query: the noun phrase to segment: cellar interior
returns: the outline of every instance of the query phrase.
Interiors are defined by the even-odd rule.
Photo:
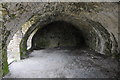
[[[20,3],[4,3],[0,4],[1,10],[0,10],[2,17],[0,17],[0,20],[2,24],[0,31],[1,35],[2,33],[0,45],[2,46],[1,48],[0,61],[1,59],[0,68],[0,78],[119,78],[119,71],[120,73],[119,64],[120,59],[119,48],[120,44],[119,39],[118,14],[118,9],[119,3],[99,3],[95,2],[91,3],[83,2],[76,2],[78,3],[71,2],[63,3],[65,2],[56,3],[58,2],[51,3],[47,3],[41,2],[43,3],[35,2],[30,3],[28,2]]]
[[[82,32],[81,34],[81,30],[77,29],[77,27],[75,27],[71,24],[63,21],[55,21],[57,22],[53,22],[47,25],[41,29],[41,27],[34,35],[32,41],[32,49],[39,49],[37,50],[44,48],[42,49],[47,48],[68,48],[66,47],[71,48],[69,47],[73,48],[71,47],[76,48],[84,47],[86,46],[84,38]]]

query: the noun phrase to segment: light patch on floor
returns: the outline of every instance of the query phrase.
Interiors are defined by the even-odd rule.
[[[35,50],[31,53],[29,58],[19,61],[13,63],[9,66],[10,72],[6,77],[9,78],[104,78],[115,77],[117,72],[117,61],[113,60],[114,59],[107,58],[103,56],[89,50],[78,50],[80,49],[73,50],[69,50],[49,49],[51,50],[47,49],[49,50]]]

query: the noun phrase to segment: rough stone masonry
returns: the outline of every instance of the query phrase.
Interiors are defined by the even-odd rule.
[[[31,34],[38,29],[43,28],[45,25],[55,21],[63,21],[68,22],[74,25],[82,32],[85,39],[85,41],[88,47],[96,51],[101,54],[106,55],[113,58],[118,59],[120,54],[117,53],[119,53],[118,44],[119,40],[117,39],[119,38],[118,31],[118,8],[119,4],[117,3],[109,2],[111,3],[100,3],[94,2],[88,3],[80,2],[76,3],[70,2],[72,3],[56,2],[51,3],[47,2],[46,3],[44,2],[41,3],[37,2],[31,2],[33,3],[27,2],[19,2],[9,3],[5,2],[7,3],[2,3],[0,6],[0,34],[2,34],[0,37],[1,40],[0,43],[1,48],[0,49],[1,52],[0,57],[0,77],[8,73],[7,54],[7,46],[14,35],[17,31],[22,31],[20,30],[25,29],[25,32],[23,33],[23,37],[20,44],[20,51],[21,57],[25,57],[28,50],[27,49],[27,41]],[[25,26],[22,25],[27,25],[28,22],[31,25]]]

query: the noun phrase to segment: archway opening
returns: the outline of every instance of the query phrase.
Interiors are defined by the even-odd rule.
[[[7,58],[8,64],[10,64],[14,61],[16,61],[20,60],[20,52],[19,48],[20,42],[22,38],[22,32],[18,30],[14,35],[12,39],[12,41],[11,39],[7,47],[7,56],[8,60]]]
[[[32,39],[32,48],[33,50],[37,50],[45,48],[82,48],[86,47],[85,38],[84,40],[83,33],[82,34],[81,30],[77,29],[77,27],[70,23],[63,21],[57,21],[53,22],[44,26],[43,27],[43,28],[38,29],[38,30],[34,35]]]

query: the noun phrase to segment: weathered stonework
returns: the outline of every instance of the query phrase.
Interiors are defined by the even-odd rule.
[[[7,48],[7,44],[6,43],[8,35],[9,37],[10,31],[7,31],[5,27],[4,26],[3,24],[2,31],[2,66],[3,72],[3,76],[7,74],[8,73],[8,69],[7,56],[7,50],[6,52]]]
[[[6,51],[8,43],[9,43],[13,36],[17,31],[22,29],[24,34],[24,38],[23,36],[20,46],[20,48],[21,56],[25,56],[27,51],[27,41],[29,37],[35,30],[40,28],[47,24],[48,24],[55,21],[61,20],[72,23],[73,24],[77,26],[84,34],[86,41],[86,42],[90,48],[102,54],[115,57],[118,55],[118,11],[118,3],[38,3],[32,2],[34,3],[25,2],[27,3],[3,3],[3,7],[2,11],[4,20],[4,27],[2,27],[2,37],[4,41],[2,41],[2,49],[3,49],[2,53],[4,53],[3,55],[4,69],[4,74],[5,74],[9,71],[7,70],[6,55]],[[29,26],[23,26],[27,23],[29,23]]]
[[[3,74],[2,67],[2,41],[1,38],[2,40],[2,35],[1,35],[0,36],[0,79],[1,79]],[[2,31],[2,19],[3,21],[2,15],[1,8],[2,10],[2,5],[0,3],[0,35],[1,33]]]
[[[102,23],[103,26],[107,28],[108,27],[110,31],[111,29],[112,31],[116,36],[115,37],[117,38],[117,34],[116,30],[118,30],[118,28],[114,28],[111,26],[117,26],[118,24],[118,23],[117,19],[114,18],[118,17],[118,13],[117,15],[118,8],[117,3],[90,3],[85,4],[81,5],[84,7],[78,6],[76,5],[80,5],[80,3],[75,3],[77,4],[71,3],[23,3],[25,4],[19,3],[6,3],[7,6],[8,4],[8,8],[7,8],[10,14],[17,14],[17,12],[22,12],[20,11],[19,11],[19,7],[27,9],[24,12],[17,16],[9,22],[9,18],[7,16],[8,21],[6,22],[6,26],[10,25],[11,27],[7,28],[10,29],[13,27],[11,26],[15,26],[18,28],[19,27],[27,21],[25,20],[29,21],[26,19],[30,19],[30,17],[35,16],[35,14],[39,13],[39,15],[43,14],[47,12],[51,13],[56,12],[61,12],[70,13],[77,16],[77,15],[81,16],[86,17],[95,21],[97,21],[101,23]],[[114,23],[113,25],[111,21],[111,25],[108,21],[108,23],[104,23],[109,20],[110,22],[110,19],[113,19]],[[105,15],[109,12],[110,15]],[[91,4],[94,5],[90,7]],[[109,28],[110,26],[112,29]],[[77,6],[77,8],[75,7]],[[111,18],[109,18],[110,16]],[[110,7],[107,7],[108,6]],[[85,9],[86,8],[88,9]],[[77,11],[74,11],[75,10]],[[97,18],[98,17],[100,18]],[[16,22],[16,25],[15,24]],[[13,32],[14,34],[14,31]]]
[[[63,48],[61,47],[67,48],[65,47],[73,48],[73,47],[77,48],[84,47],[86,45],[84,41],[85,41],[83,36],[81,32],[73,25],[72,24],[61,21],[58,21],[54,22],[45,26],[45,27],[39,29],[34,35],[32,41],[32,49],[36,49],[47,48],[58,48],[56,47],[61,48],[59,47]]]
[[[78,16],[80,17],[78,18],[77,16],[77,20],[75,15],[74,15],[63,13],[56,12],[52,14],[52,13],[50,14],[49,12],[43,15],[42,16],[39,15],[37,18],[38,18],[38,21],[36,21],[36,25],[37,24],[35,28],[35,25],[31,25],[33,26],[29,28],[31,29],[28,29],[28,33],[27,31],[24,37],[27,37],[25,38],[30,37],[27,35],[30,35],[37,27],[37,25],[41,26],[41,27],[45,25],[46,24],[48,24],[55,21],[60,20],[66,21],[74,24],[75,25],[80,26],[78,27],[81,31],[82,30],[86,37],[88,41],[87,42],[89,47],[101,53],[101,54],[105,54],[111,56],[111,48],[113,48],[109,46],[112,45],[111,42],[110,35],[108,31],[98,22],[96,22],[86,19],[88,18]],[[101,42],[99,43],[101,44],[97,43],[97,46],[95,46],[96,42],[94,39],[94,37],[99,38],[98,40],[103,41]],[[44,20],[39,20],[39,17],[39,16],[43,19]],[[25,46],[26,42],[26,41],[23,42]],[[89,32],[93,31],[93,33],[91,33]],[[94,35],[92,34],[96,34],[96,36]],[[97,47],[102,46],[99,48]],[[91,42],[92,40],[94,42]],[[70,17],[70,21],[69,19]],[[86,29],[85,27],[86,25]],[[91,34],[91,36],[89,35]],[[27,51],[26,49],[25,51]],[[58,14],[60,15],[57,15]],[[90,40],[91,38],[91,41]]]

